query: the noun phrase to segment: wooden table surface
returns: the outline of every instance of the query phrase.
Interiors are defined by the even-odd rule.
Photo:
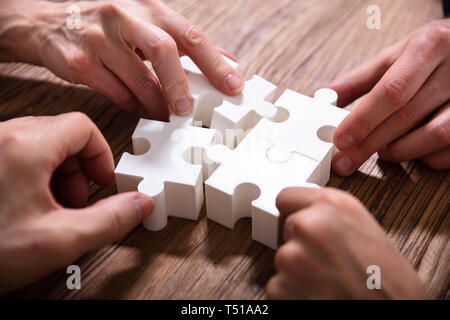
[[[243,74],[246,79],[256,73],[279,85],[278,95],[287,88],[304,93],[309,93],[373,56],[382,49],[400,39],[427,22],[442,17],[441,0],[435,0],[245,0],[170,0],[169,4],[203,29],[216,44],[232,52],[239,58]],[[274,251],[251,240],[251,219],[241,219],[232,231],[207,219],[204,210],[198,222],[170,218],[167,228],[158,232],[148,232],[141,225],[132,231],[119,243],[88,253],[76,262],[82,270],[82,289],[70,291],[66,287],[67,275],[63,269],[30,286],[11,295],[18,298],[80,299],[99,298],[153,299],[177,298],[182,299],[223,299],[264,299],[264,286],[274,271],[273,265]],[[449,171],[434,171],[417,162],[390,164],[382,162],[373,155],[353,177],[343,179],[333,174],[328,185],[348,191],[360,199],[371,211],[400,251],[419,273],[432,298],[450,298],[450,263]],[[58,79],[44,69],[20,64],[0,64],[0,120],[30,115],[54,115],[74,110],[85,112],[94,120],[109,142],[117,162],[124,151],[131,152],[131,135],[140,116],[125,113],[105,98],[84,87],[70,85]],[[380,5],[382,24],[381,30],[368,30],[366,8],[372,4]],[[105,189],[91,186],[91,203],[116,192],[115,185]]]

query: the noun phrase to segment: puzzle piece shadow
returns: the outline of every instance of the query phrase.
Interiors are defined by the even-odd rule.
[[[112,274],[104,279],[100,287],[93,294],[82,298],[95,299],[115,299],[123,297],[140,281],[152,282],[152,277],[150,273],[143,278],[142,274],[151,269],[154,261],[161,254],[182,258],[191,263],[179,263],[174,277],[179,280],[172,283],[166,283],[169,287],[173,285],[172,293],[161,298],[183,298],[177,295],[178,289],[183,290],[183,282],[181,278],[191,276],[191,270],[187,269],[194,264],[191,260],[196,259],[204,260],[206,255],[206,262],[215,265],[221,265],[232,257],[243,257],[247,260],[251,260],[249,272],[250,282],[263,289],[269,279],[274,273],[273,260],[275,251],[252,240],[251,235],[251,220],[246,218],[239,220],[234,229],[229,229],[207,219],[203,211],[202,216],[196,221],[185,220],[169,217],[167,226],[163,230],[156,232],[150,232],[140,226],[121,243],[120,247],[129,247],[139,250],[132,266]],[[200,232],[207,239],[196,237]],[[205,264],[205,271],[212,267]]]

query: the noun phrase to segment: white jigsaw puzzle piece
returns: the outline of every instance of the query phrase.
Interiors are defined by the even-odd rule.
[[[333,135],[336,128],[350,112],[332,105],[337,101],[337,93],[330,89],[318,89],[313,98],[287,89],[275,103],[276,106],[286,109],[289,114],[286,121],[278,122],[274,122],[264,118],[258,123],[256,127],[260,133],[260,137],[272,143],[271,148],[267,151],[268,158],[276,162],[283,162],[289,160],[293,153],[312,159],[321,163],[321,174],[320,185],[326,184],[329,179],[332,156],[334,152],[333,139]]]
[[[274,119],[277,113],[277,109],[270,101],[273,99],[276,88],[274,84],[256,75],[251,79],[245,82],[245,87],[242,93],[236,96],[229,96],[216,89],[200,71],[193,61],[189,58],[185,56],[181,58],[184,70],[188,72],[188,80],[191,93],[194,99],[194,117],[197,121],[201,121],[203,126],[220,130],[224,136],[227,129],[241,129],[244,131],[253,128],[262,117]],[[244,133],[237,136],[237,144],[244,137]],[[227,58],[226,59],[233,67],[237,67],[236,63]]]
[[[151,231],[160,230],[166,226],[168,216],[197,220],[203,203],[203,178],[207,176],[207,171],[203,169],[203,151],[215,142],[216,130],[197,127],[192,126],[192,116],[183,117],[172,115],[169,122],[164,122],[142,119],[139,122],[132,136],[134,155],[125,152],[115,170],[116,181],[118,192],[124,192],[137,190],[152,197],[154,201],[154,209],[151,215],[144,222],[144,226]]]
[[[257,131],[252,130],[233,151],[222,145],[215,145],[208,149],[207,156],[211,161],[221,162],[218,167],[205,182],[206,204],[208,218],[229,228],[233,228],[238,219],[245,217],[252,217],[252,238],[257,241],[274,249],[278,247],[278,228],[279,212],[275,205],[277,195],[284,188],[294,186],[302,186],[317,187],[316,183],[319,182],[317,171],[319,166],[318,162],[309,158],[294,154],[289,161],[277,163],[268,159],[266,155],[267,151],[272,145],[269,141],[259,138]]]

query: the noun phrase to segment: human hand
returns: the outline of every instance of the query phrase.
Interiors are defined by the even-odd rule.
[[[89,179],[101,185],[108,185],[114,181],[114,164],[109,146],[93,122],[82,113],[71,113],[52,117],[32,117],[20,118],[0,123],[0,294],[14,290],[31,282],[60,267],[66,266],[87,251],[119,239],[149,215],[153,207],[152,199],[137,192],[119,194],[100,201],[92,206],[82,209],[73,209],[65,208],[55,200],[72,207],[81,207],[87,204]]]
[[[187,79],[180,62],[179,55],[189,55],[216,88],[231,96],[242,92],[243,82],[239,74],[225,62],[221,55],[226,53],[214,47],[205,36],[185,18],[172,10],[159,0],[135,0],[89,1],[56,3],[45,1],[38,2],[21,0],[14,4],[9,4],[17,11],[28,13],[9,23],[22,31],[4,35],[3,43],[13,42],[17,43],[19,35],[26,34],[29,44],[24,48],[9,49],[12,51],[29,52],[30,57],[24,57],[20,60],[45,66],[61,78],[73,83],[86,85],[110,98],[113,102],[130,111],[134,111],[143,106],[152,119],[167,119],[167,105],[174,113],[184,115],[191,111],[193,101],[189,91]],[[76,5],[80,10],[80,29],[71,29],[66,22],[68,18],[72,19],[67,11],[70,5]],[[24,24],[21,20],[24,16],[28,17],[26,31],[20,29]],[[154,73],[146,66],[142,60],[150,60]]]
[[[410,36],[382,52],[372,60],[333,81],[328,87],[338,92],[339,96],[338,105],[342,108],[368,92],[368,94],[340,125],[336,130],[334,136],[335,145],[341,151],[333,158],[333,168],[340,176],[348,176],[356,170],[376,151],[383,160],[397,162],[419,159],[434,169],[450,168],[450,19],[433,22],[417,30]]]
[[[277,206],[280,212],[280,222],[284,227],[283,237],[285,242],[278,250],[275,257],[276,275],[271,278],[267,285],[266,292],[268,299],[393,299],[424,298],[424,293],[419,278],[403,257],[399,254],[376,221],[359,201],[347,193],[335,189],[289,188],[282,191],[277,198]],[[365,272],[370,265],[378,265],[381,271],[381,289],[368,290],[367,280],[370,275]]]

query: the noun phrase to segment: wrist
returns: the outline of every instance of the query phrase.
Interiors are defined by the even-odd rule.
[[[41,65],[40,52],[45,44],[48,37],[48,33],[51,28],[51,23],[50,18],[61,4],[45,1],[23,0],[16,0],[12,1],[5,1],[0,4],[0,61],[19,62]]]

